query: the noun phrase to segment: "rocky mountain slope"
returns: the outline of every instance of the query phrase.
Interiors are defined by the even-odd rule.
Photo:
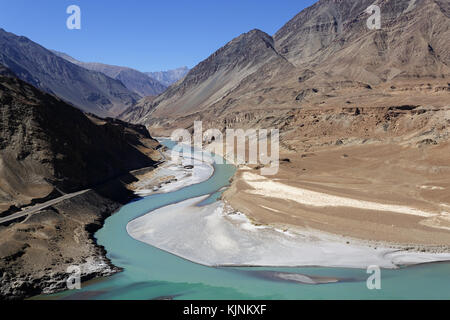
[[[133,193],[127,190],[126,184],[136,181],[130,170],[153,166],[160,160],[159,145],[142,125],[133,125],[117,120],[100,118],[93,115],[87,115],[53,95],[47,94],[16,78],[10,70],[0,66],[0,217],[6,217],[27,207],[82,190],[87,190],[78,196],[60,201],[27,217],[0,226],[0,299],[21,298],[64,288],[67,277],[66,268],[71,265],[81,266],[83,280],[116,272],[104,255],[104,250],[96,245],[92,235],[102,224],[105,218],[130,199]]]
[[[126,119],[150,126],[154,131],[169,132],[172,128],[192,125],[194,119],[202,119],[220,129],[236,120],[245,123],[248,118],[262,119],[269,116],[281,119],[291,110],[357,107],[387,107],[411,104],[441,106],[448,104],[448,86],[450,75],[449,37],[450,33],[449,7],[446,1],[436,0],[384,0],[374,1],[381,7],[382,29],[370,31],[365,24],[370,15],[364,11],[374,2],[369,0],[346,1],[322,0],[301,12],[285,25],[272,37],[260,31],[255,30],[236,38],[191,70],[185,78],[152,102],[142,101],[122,115]]]
[[[147,139],[150,146],[156,143],[143,126],[127,124],[121,121],[109,119],[104,120],[91,116],[87,116],[77,109],[50,94],[46,94],[18,79],[7,75],[0,78],[0,102],[1,110],[0,151],[1,157],[0,178],[2,182],[0,189],[0,203],[13,203],[18,207],[29,199],[42,197],[48,194],[50,189],[56,188],[67,193],[99,184],[131,170],[152,165],[154,162],[138,149],[143,146],[136,136],[143,140]]]
[[[109,77],[120,81],[130,90],[142,97],[159,95],[167,89],[167,85],[163,84],[154,78],[132,68],[96,63],[81,62],[66,54],[55,51],[53,51],[54,53],[70,62],[86,69],[103,73]]]
[[[119,81],[111,78],[99,72],[90,71],[69,62],[30,40],[24,37],[17,36],[0,28],[0,63],[12,70],[19,78],[44,91],[54,94],[85,111],[94,113],[100,116],[114,116],[131,106],[141,97],[127,88]]]
[[[170,86],[181,79],[189,72],[189,68],[185,66],[186,67],[182,67],[175,69],[166,71],[150,72],[146,72],[146,74],[152,78],[157,80],[164,85],[168,87]]]
[[[290,63],[275,51],[273,39],[265,33],[259,30],[253,30],[231,41],[189,72],[182,81],[172,86],[164,93],[149,103],[144,100],[122,115],[123,118],[132,122],[138,122],[148,124],[154,124],[159,122],[166,123],[167,118],[171,119],[201,112],[210,107],[238,88],[243,81],[258,72],[263,67],[276,70],[292,67]]]

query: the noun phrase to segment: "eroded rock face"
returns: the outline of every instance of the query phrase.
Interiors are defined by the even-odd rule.
[[[0,300],[21,299],[42,294],[47,294],[67,289],[66,282],[72,274],[68,272],[68,267],[75,266],[80,268],[82,281],[110,275],[121,270],[112,265],[105,256],[106,252],[103,248],[96,245],[93,235],[100,228],[107,217],[120,207],[120,201],[114,198],[108,189],[118,189],[118,186],[111,185],[101,190],[93,190],[78,197],[63,201],[48,208],[37,212],[22,222],[0,227],[0,280]],[[126,193],[126,189],[121,191]]]
[[[48,94],[43,93],[29,85],[13,77],[0,76],[1,127],[0,134],[0,149],[1,161],[0,176],[2,180],[1,191],[12,199],[21,195],[42,197],[49,193],[49,187],[55,187],[67,193],[97,185],[134,169],[149,166],[155,163],[146,155],[135,148],[142,145],[141,140],[148,144],[149,150],[157,145],[143,126],[127,124],[121,121],[109,119],[103,120],[92,116],[88,117],[75,108]]]
[[[159,143],[152,138],[144,126],[130,124],[114,119],[104,119],[91,115],[87,115],[52,95],[44,93],[17,78],[7,69],[0,66],[0,211],[4,217],[19,211],[25,207],[51,200],[58,200],[62,195],[86,189],[85,193],[69,199],[64,199],[30,215],[0,226],[0,299],[16,299],[63,289],[68,276],[67,269],[71,264],[82,268],[82,280],[110,274],[119,271],[104,257],[104,250],[97,246],[92,236],[102,225],[104,220],[132,196],[125,185],[135,179],[128,171],[154,166],[159,156]]]
[[[35,265],[33,270],[23,270],[22,267],[27,264],[27,254],[21,259],[10,259],[9,264],[3,265],[0,274],[1,285],[0,288],[0,300],[15,300],[45,294],[50,294],[68,289],[67,282],[70,279],[71,273],[66,271],[72,266],[80,267],[81,272],[80,277],[81,282],[87,281],[96,278],[109,276],[122,270],[114,266],[104,257],[105,253],[100,249],[96,249],[94,244],[87,243],[82,245],[93,251],[87,251],[86,257],[71,257],[63,261],[57,263],[54,261],[43,269],[43,265]]]

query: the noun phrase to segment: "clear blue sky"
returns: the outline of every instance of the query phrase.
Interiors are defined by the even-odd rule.
[[[236,36],[255,28],[260,29],[272,35],[289,20],[304,8],[313,4],[314,0],[165,0],[11,0],[0,0],[0,27],[10,32],[25,36],[47,48],[64,52],[82,61],[128,66],[143,71],[154,71],[165,70],[183,66],[193,67]],[[73,4],[80,6],[82,15],[82,30],[67,30],[66,25],[67,15],[66,8]]]

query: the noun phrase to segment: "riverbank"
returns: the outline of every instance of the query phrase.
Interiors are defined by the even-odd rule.
[[[155,170],[147,171],[139,171],[134,173],[139,180],[129,185],[129,188],[138,196],[142,197],[154,194],[174,192],[188,186],[200,183],[209,179],[214,174],[213,161],[212,157],[199,157],[198,154],[192,153],[190,157],[181,157],[181,153],[168,151],[164,155],[166,161]],[[172,156],[177,156],[179,159],[172,159]]]
[[[130,183],[137,182],[138,178],[134,174],[130,173],[69,198],[60,201],[31,214],[20,222],[14,223],[8,226],[0,226],[0,237],[3,241],[0,245],[0,255],[2,259],[0,267],[0,300],[12,300],[23,299],[42,294],[50,294],[66,290],[67,286],[66,282],[70,274],[67,271],[69,267],[74,266],[80,269],[80,279],[82,283],[97,278],[107,277],[123,270],[112,264],[103,246],[97,244],[95,233],[103,227],[105,220],[116,212],[124,205],[137,197],[128,187]],[[147,171],[155,169],[151,167],[144,170]]]
[[[80,276],[82,281],[111,275],[121,270],[112,264],[106,256],[104,248],[98,245],[94,238],[95,232],[102,227],[105,219],[131,199],[132,194],[118,181],[113,181],[96,190],[90,190],[80,195],[60,202],[33,214],[22,221],[6,227],[0,227],[0,236],[4,241],[0,246],[0,254],[2,258],[2,264],[0,270],[0,299],[13,300],[29,298],[36,295],[53,293],[67,289],[66,282],[69,276],[67,269],[71,266],[78,266],[81,272]],[[115,193],[122,193],[121,198],[116,198]]]
[[[35,249],[39,245],[32,242],[32,247],[16,248],[12,246],[5,247],[0,245],[0,253],[7,256],[6,260],[11,260],[8,271],[0,274],[2,282],[0,289],[1,298],[7,299],[21,299],[42,294],[53,294],[67,289],[66,282],[69,276],[66,269],[70,266],[80,267],[82,285],[91,279],[108,277],[124,270],[112,263],[107,256],[108,252],[99,244],[95,235],[104,225],[106,219],[119,212],[122,207],[138,197],[139,198],[152,194],[160,194],[174,192],[187,186],[208,180],[214,174],[213,160],[207,157],[205,162],[201,161],[195,157],[182,159],[179,163],[170,160],[171,152],[160,152],[162,161],[157,168],[152,167],[144,168],[133,171],[98,188],[86,192],[73,198],[62,201],[36,213],[22,223],[3,230],[11,235],[29,233],[31,237],[42,238],[45,234],[46,239],[40,240],[42,246],[44,241],[48,241],[51,251],[47,253],[44,247]],[[22,263],[20,258],[26,250],[28,261],[33,260],[34,264]],[[12,252],[19,250],[19,254],[9,254],[1,251],[6,248]],[[40,227],[44,222],[48,226],[44,228]],[[43,259],[37,259],[40,254]]]
[[[221,201],[209,205],[199,206],[209,196],[203,196],[161,208],[128,223],[127,231],[135,239],[146,243],[196,263],[208,266],[253,266],[276,267],[304,267],[308,266],[366,268],[371,265],[377,265],[383,268],[395,268],[408,265],[450,260],[450,253],[428,253],[383,246],[372,246],[367,243],[318,231],[292,228],[286,229],[269,226],[255,225],[243,214],[235,211]]]
[[[426,247],[408,246],[383,242],[375,242],[327,232],[311,228],[285,224],[261,224],[250,219],[244,214],[222,201],[211,204],[199,206],[208,196],[188,200],[161,208],[128,223],[127,231],[135,239],[199,264],[210,266],[278,266],[282,267],[305,266],[318,266],[364,268],[370,265],[378,265],[385,268],[395,268],[400,266],[430,262],[450,260],[450,255],[444,246],[430,246]],[[248,185],[244,197],[258,197],[258,207],[283,216],[284,212],[274,208],[278,203],[274,199],[318,208],[335,206],[362,210],[373,210],[390,212],[413,217],[432,218],[443,214],[420,210],[412,207],[395,205],[384,205],[373,202],[352,199],[291,187],[255,173],[251,168],[244,166],[238,170],[230,192],[243,194],[232,189],[240,178]]]
[[[224,194],[224,200],[235,209],[244,213],[256,224],[267,225],[276,225],[282,228],[305,228],[356,239],[378,245],[431,252],[449,252],[450,244],[450,219],[449,200],[447,191],[450,186],[445,178],[450,169],[441,156],[442,161],[438,161],[436,150],[433,156],[423,156],[420,162],[413,160],[418,158],[422,150],[380,145],[353,146],[298,155],[291,153],[284,153],[280,158],[289,160],[280,163],[279,173],[274,176],[261,176],[260,171],[247,167],[241,167],[233,179],[232,185]],[[442,145],[438,150],[448,150],[448,146]],[[386,162],[392,163],[392,166],[385,166]]]
[[[43,299],[158,299],[162,297],[177,299],[350,299],[392,299],[397,298],[424,299],[448,297],[448,289],[444,280],[448,277],[448,263],[429,263],[397,270],[382,269],[382,290],[367,290],[366,281],[368,276],[365,269],[351,268],[325,268],[317,267],[295,268],[259,268],[209,267],[195,263],[131,238],[125,227],[128,223],[164,208],[198,198],[201,206],[214,204],[219,195],[218,191],[228,187],[229,181],[235,172],[234,166],[214,164],[214,175],[206,181],[169,193],[154,194],[123,206],[118,212],[107,219],[103,228],[96,233],[97,242],[107,250],[109,257],[114,265],[123,268],[123,272],[103,280],[84,284],[81,290],[68,291]],[[177,224],[178,219],[187,219],[192,216],[181,210],[171,221],[166,221],[168,229],[162,230],[158,228],[157,232],[169,231],[172,238],[171,228],[177,226],[182,234],[185,228],[189,229],[198,221],[188,221],[188,224]],[[254,229],[254,223],[250,223],[238,215],[230,213],[244,229]],[[178,245],[182,247],[192,242],[184,237]],[[291,232],[279,228],[278,234]],[[263,226],[256,225],[256,229],[265,231]],[[217,218],[209,218],[213,226]],[[192,238],[199,239],[200,232]],[[220,240],[222,227],[217,235]],[[241,246],[241,238],[236,238]],[[221,227],[224,221],[218,220]],[[233,230],[241,226],[233,226]],[[169,145],[166,140],[163,145]],[[407,261],[396,260],[402,263]]]

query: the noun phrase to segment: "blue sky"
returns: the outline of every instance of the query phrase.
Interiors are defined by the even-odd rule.
[[[143,71],[154,71],[165,70],[183,66],[193,67],[236,36],[255,28],[260,29],[272,35],[289,20],[304,8],[313,4],[316,0],[190,0],[155,1],[150,0],[0,0],[0,27],[10,32],[25,36],[47,48],[64,52],[82,61],[128,66]],[[66,8],[73,3],[81,8],[81,30],[67,30],[66,21],[69,16],[66,12]]]

